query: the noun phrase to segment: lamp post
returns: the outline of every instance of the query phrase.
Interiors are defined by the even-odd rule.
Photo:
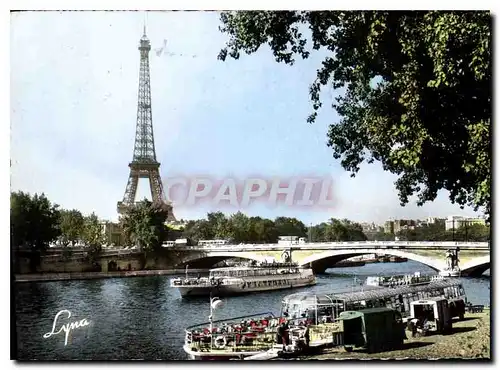
[[[218,297],[214,297],[210,296],[210,313],[209,320],[210,326],[209,324],[210,332],[210,338],[211,342],[210,346],[212,351],[213,343],[213,314],[214,310],[221,307],[223,303]]]

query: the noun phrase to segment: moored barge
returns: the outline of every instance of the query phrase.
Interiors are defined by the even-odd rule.
[[[208,277],[175,278],[171,280],[171,286],[178,289],[182,297],[215,295],[221,297],[239,295],[251,293],[294,288],[310,286],[316,284],[316,278],[313,273],[312,269],[298,266],[297,264],[289,263],[264,263],[257,266],[248,266],[226,267],[211,269]]]
[[[305,344],[308,348],[341,345],[344,339],[343,321],[338,318],[343,311],[357,311],[380,307],[386,307],[398,311],[405,322],[410,318],[410,303],[419,300],[441,297],[447,299],[454,308],[450,311],[451,317],[463,318],[463,307],[453,303],[466,300],[465,292],[459,279],[444,279],[432,281],[424,285],[410,285],[395,287],[368,287],[367,291],[326,294],[312,293],[298,293],[287,295],[282,302],[280,315],[276,318],[272,313],[255,315],[249,320],[240,318],[228,319],[211,328],[192,327],[187,329],[184,349],[192,358],[217,359],[244,358],[266,352],[276,346],[277,338],[281,338],[284,352],[289,348],[295,349],[298,343]]]

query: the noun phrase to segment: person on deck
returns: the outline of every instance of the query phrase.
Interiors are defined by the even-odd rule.
[[[285,319],[278,327],[277,329],[278,341],[276,342],[283,344],[283,349],[284,351],[288,343],[288,332],[289,326],[288,328],[288,323]]]

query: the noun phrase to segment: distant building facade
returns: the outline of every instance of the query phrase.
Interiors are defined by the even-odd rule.
[[[443,218],[441,218],[433,217],[430,216],[423,220],[417,220],[417,227],[423,227],[437,224],[442,223],[444,228],[445,219]]]
[[[102,221],[101,223],[102,231],[106,238],[106,244],[111,245],[120,246],[124,246],[124,240],[123,231],[119,224],[120,223],[116,223],[109,221]]]
[[[455,229],[455,230],[459,228],[476,224],[485,225],[486,223],[485,219],[483,218],[470,218],[459,216],[450,216],[446,219],[445,223],[445,227],[446,231]]]
[[[396,234],[402,230],[408,229],[412,230],[416,228],[417,226],[417,221],[415,220],[409,220],[399,219],[397,220],[390,220],[385,222],[384,227],[384,232],[390,234]]]
[[[369,223],[365,222],[360,224],[362,228],[363,232],[378,232],[379,230],[379,226],[374,223]]]
[[[389,234],[394,234],[394,221],[390,220],[384,223],[384,233]]]

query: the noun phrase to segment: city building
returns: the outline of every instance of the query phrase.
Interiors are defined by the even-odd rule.
[[[412,230],[417,226],[417,222],[414,220],[395,220],[394,223],[394,233],[397,233],[403,230],[409,229]]]
[[[417,220],[417,227],[422,227],[442,223],[444,227],[445,220],[446,219],[442,218],[433,217],[430,216],[423,220]]]
[[[445,223],[445,227],[446,231],[455,229],[455,230],[459,228],[476,224],[485,225],[486,223],[485,219],[483,218],[469,218],[461,216],[450,216],[446,219]]]
[[[106,244],[110,245],[119,246],[124,246],[124,241],[123,232],[119,224],[120,223],[116,223],[109,221],[101,221],[102,231],[106,238]]]
[[[384,232],[390,234],[396,234],[402,230],[408,229],[412,230],[416,228],[417,226],[417,221],[415,220],[408,220],[400,219],[398,220],[390,220],[385,222],[384,227]]]
[[[374,222],[370,223],[365,222],[360,224],[362,228],[363,232],[378,232],[379,230],[379,226],[377,226]]]
[[[384,223],[384,233],[389,234],[394,234],[394,221],[390,220]]]

